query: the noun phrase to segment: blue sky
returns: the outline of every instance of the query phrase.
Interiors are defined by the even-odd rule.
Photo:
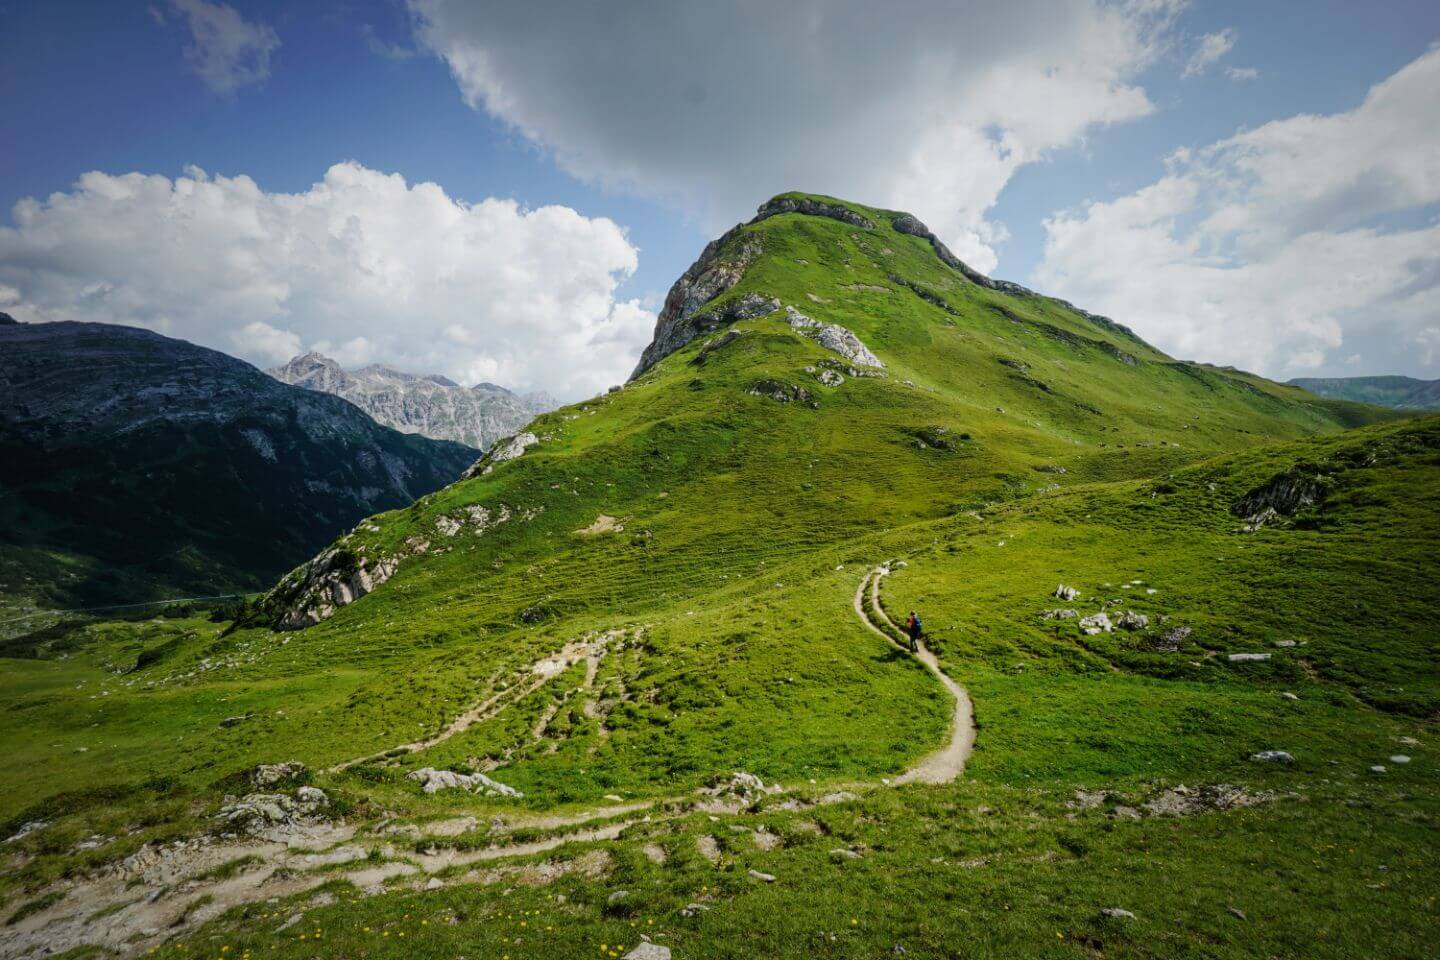
[[[61,3],[0,5],[0,118],[12,144],[0,160],[0,205],[39,200],[26,219],[1,216],[0,307],[28,320],[95,319],[139,323],[268,363],[294,348],[320,347],[349,361],[379,360],[578,396],[621,378],[644,342],[660,297],[708,239],[779,189],[816,189],[879,205],[910,207],[980,268],[1114,315],[1174,354],[1250,367],[1272,376],[1398,372],[1437,377],[1436,108],[1422,96],[1440,27],[1435,3],[1036,3],[1016,5],[1013,23],[968,4],[896,4],[890,22],[867,24],[865,5],[799,0],[781,16],[761,3],[709,4],[709,15],[621,2],[600,22],[570,4],[485,5],[433,0],[297,4],[159,0],[154,3]],[[77,187],[82,173],[159,175],[176,184],[192,164],[209,202],[104,180]],[[1287,150],[1344,173],[1321,200],[1285,180]],[[366,235],[297,265],[321,236],[350,222]],[[376,283],[370,311],[343,276],[358,260]],[[1393,107],[1357,114],[1372,88],[1394,78]],[[192,209],[193,202],[223,206],[229,219],[206,235]],[[316,227],[278,195],[304,196],[329,225]],[[238,252],[262,241],[288,250],[285,261]],[[319,197],[313,188],[343,161],[353,166]],[[911,79],[895,56],[908,50],[927,65]],[[1385,159],[1368,154],[1351,129],[1385,143]],[[490,198],[513,199],[519,208],[460,211]],[[1321,294],[1310,271],[1351,280]],[[769,45],[778,35],[794,62],[776,67]],[[445,199],[405,192],[425,181],[439,185]],[[1412,132],[1385,118],[1410,109]],[[530,216],[553,205],[577,216]],[[1215,60],[1195,61],[1207,38]],[[1308,250],[1301,265],[1280,250]]]

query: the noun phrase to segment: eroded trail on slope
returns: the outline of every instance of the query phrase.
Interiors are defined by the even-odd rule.
[[[308,910],[334,901],[324,892],[303,900],[330,880],[346,880],[364,897],[401,889],[423,891],[445,886],[523,878],[519,882],[546,882],[570,870],[605,870],[609,861],[603,848],[577,858],[464,872],[460,869],[582,845],[617,841],[643,811],[655,810],[654,819],[679,818],[696,811],[738,815],[746,804],[736,800],[695,801],[693,796],[615,804],[567,815],[509,816],[493,829],[495,844],[472,849],[418,843],[425,838],[450,837],[475,829],[474,817],[412,825],[382,822],[363,828],[342,823],[295,825],[247,839],[199,838],[146,847],[131,857],[87,875],[59,880],[43,892],[64,894],[57,903],[15,923],[0,940],[0,960],[95,945],[122,955],[133,955],[192,931],[236,906],[263,901],[289,901],[274,916],[277,931],[296,925]],[[574,641],[523,670],[523,681],[481,700],[431,737],[335,765],[332,774],[368,760],[389,759],[426,750],[504,711],[582,659],[587,663],[581,690],[591,690],[608,645],[624,637],[621,630]],[[944,674],[932,652],[923,648],[915,655],[954,698],[950,741],[888,783],[948,784],[961,774],[975,739],[971,702],[964,688]],[[879,604],[879,583],[890,569],[880,565],[865,576],[854,595],[855,612],[865,626],[901,650],[900,632]],[[856,793],[838,790],[807,801],[788,801],[775,809],[802,809],[855,799]],[[519,828],[559,831],[548,836],[507,843],[504,835]],[[417,846],[407,851],[393,846],[400,837]],[[697,837],[703,852],[713,836]]]
[[[934,654],[922,644],[914,655],[950,694],[954,701],[950,739],[942,748],[927,756],[891,783],[898,784],[913,783],[942,784],[952,782],[961,774],[974,745],[975,733],[972,704],[966,690],[941,669]],[[895,637],[902,633],[886,614],[879,600],[880,581],[890,573],[889,567],[882,565],[869,572],[861,582],[854,597],[854,610],[866,627],[903,651],[910,653]],[[867,590],[869,599],[868,610],[866,602]]]

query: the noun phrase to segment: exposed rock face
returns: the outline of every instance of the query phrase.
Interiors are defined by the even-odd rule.
[[[463,774],[448,770],[439,770],[427,767],[408,774],[409,779],[420,781],[424,792],[430,794],[446,789],[459,789],[480,793],[486,796],[502,796],[516,798],[524,797],[522,793],[507,785],[493,779],[482,773]]]
[[[826,348],[844,357],[853,363],[880,368],[885,366],[851,330],[835,324],[825,324],[801,313],[793,307],[786,306],[786,320],[792,328]]]
[[[494,444],[489,453],[475,462],[462,474],[462,479],[468,479],[491,472],[496,465],[518,458],[529,448],[539,443],[539,438],[533,433],[527,431],[500,440]]]
[[[1304,464],[1297,465],[1273,477],[1264,484],[1251,490],[1235,503],[1232,510],[1235,515],[1246,518],[1249,523],[1257,527],[1273,519],[1275,515],[1292,516],[1303,508],[1319,503],[1325,498],[1327,491],[1325,479],[1315,467]]]
[[[345,547],[341,546],[328,549],[287,576],[262,601],[265,608],[274,612],[277,629],[294,630],[312,626],[332,616],[337,609],[367,594],[388,580],[398,568],[398,558],[367,559],[362,557]]]
[[[760,238],[752,236],[739,240],[744,226],[737,226],[706,246],[701,255],[670,288],[657,322],[651,344],[646,348],[631,378],[635,379],[661,359],[683,346],[700,333],[688,322],[700,307],[738,283],[747,268],[762,251]]]
[[[761,205],[757,211],[757,215],[749,222],[753,224],[777,215],[787,213],[797,213],[834,219],[867,230],[875,228],[873,222],[843,205],[833,204],[810,198],[777,197]]]
[[[997,289],[996,282],[970,267],[953,254],[939,238],[924,224],[912,215],[902,212],[892,222],[892,227],[898,232],[919,237],[929,242],[940,260],[959,272],[974,283],[992,289]],[[1018,290],[1025,290],[1017,285],[1008,284]]]
[[[318,788],[305,786],[300,788],[293,797],[283,793],[252,793],[238,799],[229,798],[216,817],[253,835],[273,827],[291,825],[322,816],[322,811],[328,804],[328,797]]]
[[[784,404],[799,403],[813,408],[818,406],[812,394],[804,388],[772,379],[766,379],[755,382],[747,391],[750,395],[768,397]]]
[[[499,438],[515,432],[540,413],[557,408],[557,402],[544,393],[516,394],[495,384],[482,383],[467,389],[440,375],[416,375],[373,364],[353,371],[344,370],[334,361],[314,352],[296,357],[283,366],[268,371],[276,380],[344,398],[370,414],[376,421],[403,432],[456,441],[485,451]]]

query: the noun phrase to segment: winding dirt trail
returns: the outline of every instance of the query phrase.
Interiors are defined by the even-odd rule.
[[[891,782],[894,786],[909,783],[946,784],[960,776],[973,749],[976,734],[973,717],[973,706],[966,690],[947,675],[940,667],[934,654],[922,644],[914,655],[950,694],[954,700],[950,739],[942,748],[931,754]],[[866,627],[902,651],[910,652],[894,638],[902,633],[886,614],[879,600],[880,581],[890,573],[889,567],[881,565],[863,577],[854,597],[854,611]],[[884,625],[877,624],[866,610],[865,597],[868,588],[871,608]]]
[[[681,797],[616,804],[566,815],[509,817],[495,832],[497,840],[517,828],[567,830],[548,836],[466,850],[439,845],[416,852],[396,852],[386,828],[317,823],[286,828],[278,835],[226,843],[206,837],[149,848],[89,875],[60,880],[47,890],[64,894],[58,902],[17,922],[0,939],[0,960],[15,960],[93,944],[121,955],[134,955],[182,935],[240,904],[295,898],[337,878],[349,881],[362,896],[376,895],[399,887],[421,890],[477,881],[472,875],[453,876],[453,868],[534,855],[577,844],[614,841],[638,821],[633,815],[660,806],[660,818],[681,817],[692,809],[739,814],[741,807],[690,805]],[[609,642],[624,634],[614,631],[573,643],[532,665],[524,682],[486,697],[431,737],[334,766],[333,773],[361,762],[425,750],[499,713],[582,659],[587,661],[583,690],[592,687]],[[975,741],[972,705],[965,690],[941,670],[935,656],[922,646],[915,656],[955,699],[950,741],[888,783],[946,784],[960,776]],[[891,571],[883,564],[866,574],[853,597],[856,614],[867,628],[901,650],[900,631],[879,605],[879,583]],[[549,876],[585,866],[578,861],[499,868]],[[294,914],[279,929],[296,924],[307,910],[328,901],[321,897],[305,903],[293,900],[283,909]],[[431,835],[418,825],[411,827],[413,838],[455,836],[448,824],[436,822]],[[812,807],[855,799],[856,793],[840,790],[809,801]],[[605,818],[613,822],[587,826]]]

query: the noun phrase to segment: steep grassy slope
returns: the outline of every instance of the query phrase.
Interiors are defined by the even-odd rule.
[[[282,956],[617,956],[647,932],[686,957],[946,955],[1009,956],[1422,956],[1435,951],[1435,772],[1436,646],[1422,626],[1436,602],[1440,422],[1432,418],[1343,430],[1385,412],[1323,401],[1248,375],[1171,361],[1112,324],[1039,296],[984,285],[940,261],[926,239],[892,230],[890,213],[845,205],[872,228],[805,213],[778,213],[727,235],[708,266],[748,258],[737,282],[683,321],[760,294],[783,307],[701,335],[649,367],[621,392],[537,418],[524,454],[359,526],[336,546],[346,570],[395,568],[375,590],[297,633],[187,621],[92,625],[27,640],[36,656],[2,675],[0,737],[19,745],[0,802],[8,833],[39,819],[0,881],[7,917],[59,891],[81,903],[84,892],[54,878],[202,828],[255,763],[305,761],[377,871],[393,870],[386,896],[361,895],[377,879],[334,870],[330,905],[306,907],[312,887],[275,906],[255,899],[201,929],[185,919],[172,956],[218,947]],[[944,786],[879,787],[945,738],[951,705],[930,675],[861,625],[851,604],[858,583],[876,563],[899,557],[881,595],[893,615],[920,608],[944,668],[972,692],[980,736],[964,780]],[[574,830],[554,817],[594,809],[620,836],[509,852],[494,868],[446,855]],[[787,324],[783,305],[853,331],[886,366],[868,377]],[[1321,492],[1248,533],[1235,505],[1276,476],[1298,477]],[[694,809],[695,789],[742,768],[787,788],[752,805]],[[1245,804],[1167,817],[1144,808],[1178,785],[1240,784]],[[407,773],[426,767],[484,771],[525,797],[423,792]],[[1089,635],[1040,613],[1061,606],[1091,614],[1110,598],[1151,618],[1146,629]],[[423,838],[426,823],[464,813],[478,820],[454,836]],[[1295,763],[1271,766],[1248,759],[1262,749],[1288,750]],[[63,908],[51,904],[16,925],[23,933]],[[227,902],[210,880],[182,895]],[[668,801],[638,813],[609,798]],[[1050,597],[1061,581],[1081,590],[1075,602]],[[1127,907],[1138,920],[1102,918],[1101,907]],[[1230,662],[1232,652],[1270,653],[1268,661]],[[1191,627],[1170,651],[1165,631]]]

